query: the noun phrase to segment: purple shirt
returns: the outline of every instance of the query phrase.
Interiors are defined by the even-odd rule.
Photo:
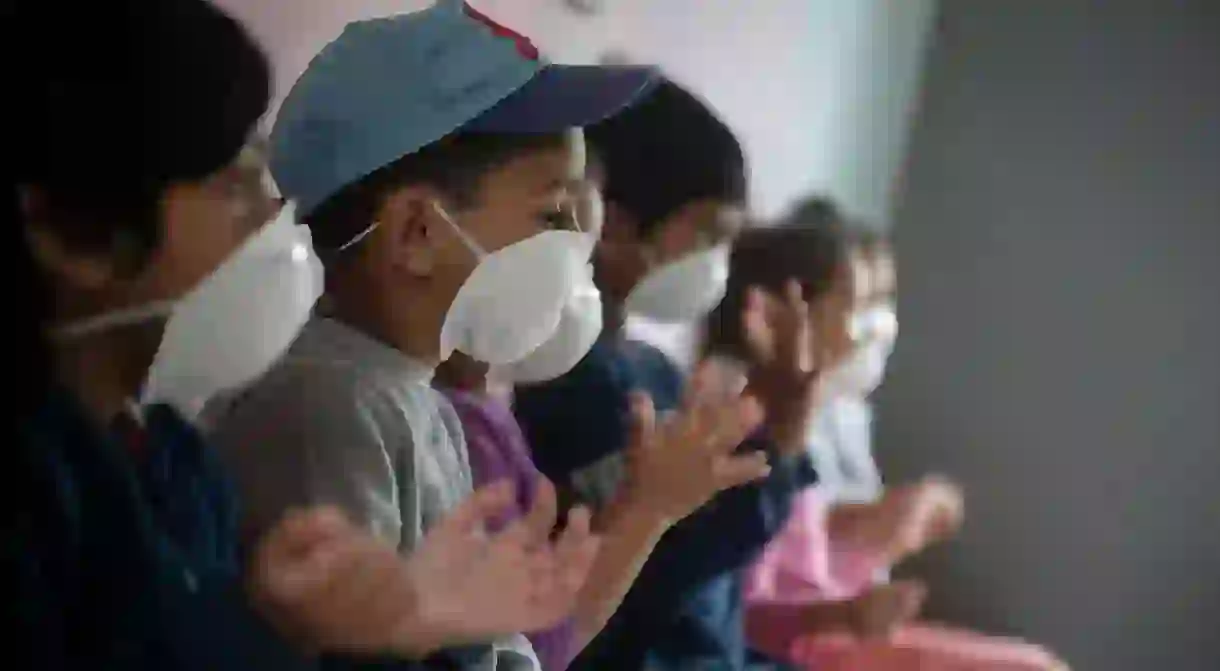
[[[479,394],[450,390],[445,390],[461,421],[473,477],[473,483],[476,488],[506,479],[511,480],[516,488],[518,505],[507,517],[496,521],[499,526],[525,514],[531,507],[535,488],[542,475],[534,465],[522,431],[509,407],[495,399]],[[527,634],[545,671],[561,671],[567,667],[577,651],[572,650],[573,627],[570,619],[550,630]]]

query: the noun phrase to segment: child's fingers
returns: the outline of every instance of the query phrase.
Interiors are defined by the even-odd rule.
[[[706,359],[700,362],[689,378],[682,404],[682,410],[685,414],[695,412],[716,399],[721,373],[719,366],[714,360]]]
[[[769,357],[774,344],[774,334],[772,326],[769,322],[767,301],[765,292],[757,287],[751,287],[747,290],[745,303],[740,319],[747,346],[756,360],[765,360]]]
[[[379,568],[384,566],[384,556],[364,544],[354,544],[341,549],[325,570],[327,577],[313,592],[304,607],[310,611],[307,615],[316,621],[331,623],[336,629],[328,634],[342,638],[351,637],[350,641],[339,641],[350,643],[373,640],[389,632],[375,632],[379,607],[378,598],[382,593],[385,572]]]
[[[854,345],[847,316],[848,310],[843,304],[843,299],[835,291],[814,302],[812,309],[813,316],[809,337],[810,349],[815,353],[814,368],[820,370],[836,364],[851,351]]]
[[[747,454],[718,456],[713,463],[713,474],[719,490],[727,489],[759,480],[768,476],[771,471],[766,454],[760,450]]]
[[[519,531],[524,534],[521,539],[526,548],[534,548],[547,541],[556,525],[558,508],[555,488],[547,478],[540,478],[536,486],[531,509],[521,520]]]
[[[267,533],[260,544],[260,550],[263,554],[262,560],[279,563],[292,557],[307,554],[316,546],[349,532],[351,527],[342,512],[335,508],[326,506],[316,508],[292,510],[285,514],[280,523]]]
[[[629,445],[634,450],[649,448],[653,445],[656,431],[656,411],[650,396],[641,392],[632,392],[629,399],[631,418],[631,431]]]
[[[701,427],[705,434],[703,441],[706,449],[714,453],[725,454],[732,453],[743,440],[762,423],[764,416],[763,406],[753,397],[745,396],[720,406],[715,413],[709,415],[705,426]]]
[[[345,574],[359,558],[358,546],[347,540],[340,539],[319,546],[305,556],[281,564],[265,567],[267,584],[275,596],[290,601],[310,599],[329,589],[333,583],[342,581]]]
[[[554,547],[556,556],[561,565],[570,569],[587,569],[587,561],[596,551],[598,540],[591,530],[592,518],[591,511],[583,506],[576,506],[569,511],[567,525]]]
[[[506,512],[515,502],[515,487],[511,480],[505,479],[480,488],[445,516],[435,530],[428,536],[437,538],[448,537],[464,537],[482,531],[487,525],[488,521]]]

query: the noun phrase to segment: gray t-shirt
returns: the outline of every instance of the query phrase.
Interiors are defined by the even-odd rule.
[[[339,322],[317,316],[310,321],[284,358],[252,387],[235,396],[209,404],[203,419],[215,446],[241,493],[246,538],[258,537],[292,508],[323,504],[336,505],[353,519],[408,554],[425,532],[471,492],[471,474],[460,422],[452,406],[430,386],[433,369]],[[535,669],[539,667],[526,638],[518,636],[495,646],[500,653],[477,669]]]

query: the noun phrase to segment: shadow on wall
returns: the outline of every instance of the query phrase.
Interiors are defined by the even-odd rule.
[[[902,274],[902,329],[890,380],[880,395],[879,454],[893,479],[935,468],[959,476],[967,488],[969,517],[963,538],[918,567],[931,579],[935,614],[1025,635],[1056,648],[1078,669],[1214,671],[1220,658],[1220,529],[1215,518],[1220,505],[1220,268],[1220,3],[1204,0],[1173,2],[988,2],[944,0],[896,230]]]

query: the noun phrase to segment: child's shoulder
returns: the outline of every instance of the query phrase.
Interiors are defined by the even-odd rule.
[[[655,407],[659,410],[671,410],[679,405],[685,384],[685,377],[681,368],[661,349],[649,343],[638,340],[625,340],[623,344],[623,355],[631,369],[634,382],[634,389],[648,393]]]

